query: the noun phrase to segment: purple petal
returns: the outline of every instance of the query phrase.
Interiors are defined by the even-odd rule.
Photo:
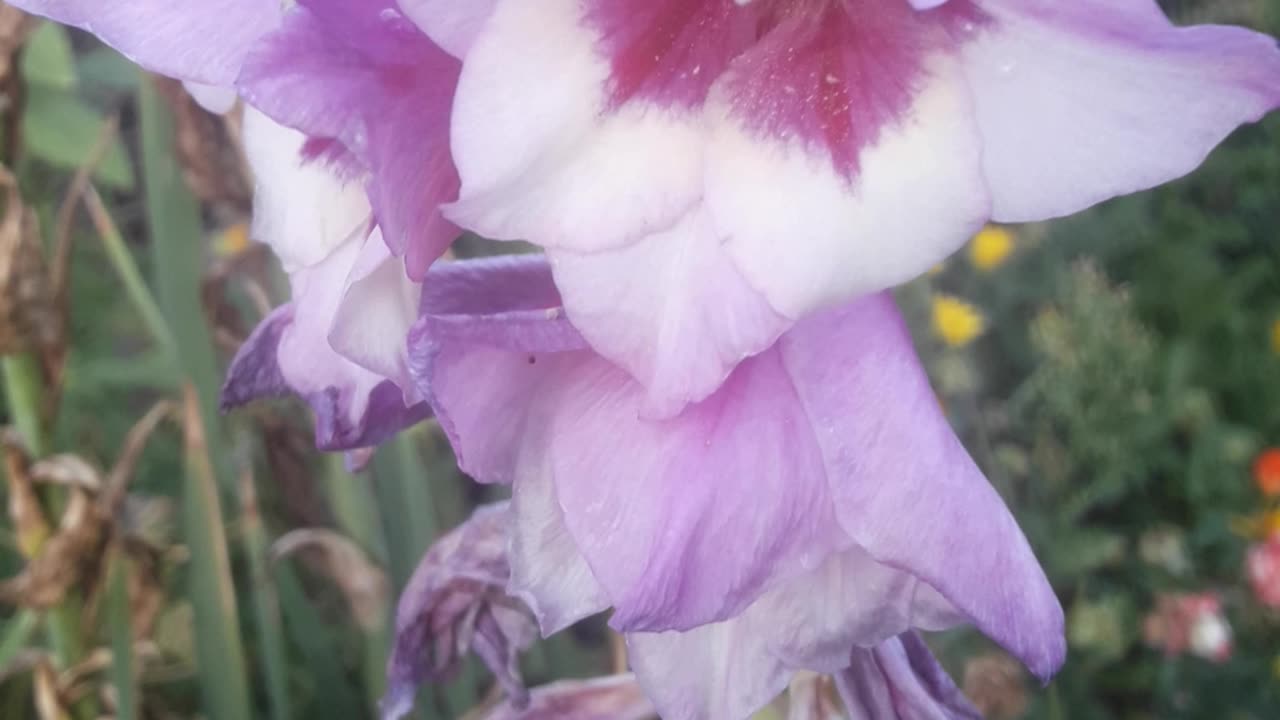
[[[388,0],[354,4],[340,0],[306,0],[286,16],[283,28],[266,38],[248,60],[239,84],[246,98],[268,115],[313,137],[332,138],[350,150],[370,171],[369,197],[386,240],[396,254],[405,256],[411,278],[418,279],[460,232],[440,214],[439,204],[456,199],[459,182],[449,154],[449,113],[461,64],[434,44]]]
[[[1145,189],[1188,173],[1200,164],[1208,152],[1241,123],[1252,121],[1280,105],[1280,52],[1273,38],[1239,28],[1212,26],[1174,28],[1153,0],[980,0],[981,7],[993,18],[962,45],[961,57],[972,91],[983,142],[983,170],[992,192],[995,220],[1028,221],[1068,214],[1114,196]]]
[[[509,549],[512,574],[507,592],[523,601],[534,613],[544,636],[550,636],[585,618],[606,611],[611,603],[564,523],[564,518],[551,476],[544,473],[523,476],[513,489],[512,509],[514,515]]]
[[[483,483],[509,483],[513,480],[516,454],[520,446],[528,410],[542,378],[565,361],[554,354],[587,346],[565,318],[545,258],[528,255],[483,260],[439,263],[424,280],[421,315],[410,334],[410,358],[420,391],[436,409],[442,427],[452,442],[461,469]]]
[[[229,367],[221,393],[221,407],[224,412],[240,407],[256,400],[287,395],[290,389],[281,372],[277,358],[281,337],[293,321],[293,309],[291,304],[284,304],[263,319],[238,350]]]
[[[541,391],[548,409],[537,425],[543,439],[528,441],[536,449],[523,458],[527,472],[552,474],[567,526],[616,608],[611,625],[626,631],[682,630],[737,615],[777,578],[813,567],[847,540],[835,521],[819,449],[776,351],[745,360],[715,395],[666,421],[643,419],[644,389],[621,370],[600,359],[583,362],[546,383]]]
[[[855,649],[848,669],[837,675],[837,686],[852,717],[882,720],[980,720],[981,715],[968,701],[937,662],[924,642],[914,633],[907,633],[883,643],[872,649]]]
[[[535,689],[528,707],[518,708],[506,703],[484,716],[484,720],[644,720],[655,717],[655,711],[632,675],[620,675],[594,679],[564,681]]]
[[[230,86],[236,79],[245,55],[256,41],[279,24],[281,11],[280,0],[204,0],[184,2],[169,0],[13,0],[9,5],[91,32],[135,62],[152,71],[177,78],[211,85]]]
[[[597,352],[629,372],[646,388],[646,414],[667,417],[713,393],[742,359],[767,349],[792,321],[779,315],[734,267],[706,210],[691,212],[674,226],[619,249],[588,253],[549,250],[557,285],[563,293],[567,314]]]
[[[793,672],[801,669],[836,674],[849,666],[851,647],[878,645],[913,627],[941,628],[954,624],[956,617],[946,602],[912,576],[874,562],[863,551],[854,548],[829,558],[820,568],[780,584],[736,618],[683,632],[631,633],[627,636],[631,662],[644,688],[665,717],[686,720],[718,720],[722,718],[747,718],[775,698],[787,685]]]
[[[984,632],[1018,656],[1039,676],[1047,679],[1061,663],[1065,652],[1062,609],[1014,519],[950,428],[916,356],[908,332],[888,295],[879,295],[800,323],[780,341],[781,353],[803,406],[802,414],[816,430],[839,519],[845,531],[877,561],[908,571],[931,585]]]
[[[315,418],[316,447],[327,451],[355,450],[374,446],[432,415],[429,405],[391,379],[354,362],[351,357],[339,353],[329,339],[335,318],[354,311],[348,305],[364,305],[366,324],[386,331],[382,341],[393,341],[378,350],[384,355],[403,356],[403,340],[396,346],[395,337],[405,338],[407,331],[378,303],[358,302],[369,298],[359,293],[348,294],[350,269],[362,243],[357,237],[316,266],[294,274],[294,302],[275,311],[260,324],[233,360],[223,392],[222,406],[229,409],[262,397],[277,396],[291,391],[311,405]],[[375,238],[368,241],[378,247]]]
[[[399,0],[399,5],[404,14],[413,20],[436,43],[456,57],[463,58],[472,45],[485,22],[492,13],[497,0]]]

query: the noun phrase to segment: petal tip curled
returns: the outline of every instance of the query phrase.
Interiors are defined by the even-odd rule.
[[[277,354],[282,335],[293,321],[293,307],[287,304],[275,310],[262,321],[237,352],[228,369],[227,376],[220,394],[220,408],[222,412],[227,412],[259,399],[286,395],[291,391],[278,365]]]

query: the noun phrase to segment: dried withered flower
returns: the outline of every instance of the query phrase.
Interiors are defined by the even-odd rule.
[[[506,530],[510,520],[508,502],[481,507],[467,521],[433,545],[419,565],[400,600],[397,614],[395,644],[388,666],[388,691],[382,706],[383,719],[394,720],[410,712],[419,684],[449,678],[469,651],[475,651],[494,674],[513,708],[524,708],[530,701],[518,668],[518,652],[530,646],[538,634],[532,613],[518,600],[505,594],[510,571],[506,550]]]

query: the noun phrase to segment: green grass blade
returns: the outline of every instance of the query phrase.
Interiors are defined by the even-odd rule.
[[[269,553],[270,545],[267,532],[262,521],[252,474],[245,471],[240,481],[241,525],[253,579],[251,589],[258,643],[261,650],[267,691],[270,704],[270,717],[274,720],[287,720],[292,716],[291,701],[288,689],[288,671],[287,656],[277,590],[270,572]]]
[[[40,617],[36,611],[28,609],[23,609],[5,622],[3,631],[0,635],[0,667],[7,667],[18,654],[27,647],[39,625]]]
[[[204,257],[202,249],[203,228],[198,204],[185,185],[175,154],[175,128],[171,112],[151,82],[142,82],[139,89],[139,108],[146,215],[151,236],[152,276],[158,301],[176,346],[180,367],[194,384],[197,391],[202,422],[207,431],[211,459],[222,488],[230,493],[234,487],[234,478],[217,409],[222,376],[218,364],[211,332],[203,309],[200,292],[203,277]]]
[[[134,661],[132,620],[128,585],[129,563],[127,556],[118,548],[109,555],[106,606],[106,618],[108,626],[112,653],[112,663],[109,674],[116,693],[116,720],[139,720],[137,677]]]
[[[338,527],[345,535],[353,540],[377,563],[385,568],[387,564],[387,541],[383,531],[377,504],[368,478],[354,475],[347,471],[342,454],[330,454],[325,457],[326,471],[324,478],[325,493]],[[361,668],[369,707],[376,713],[378,703],[386,690],[386,663],[389,656],[392,638],[393,598],[389,598],[380,616],[370,620],[370,627],[364,628],[363,649]]]
[[[190,554],[189,595],[194,611],[198,671],[205,708],[211,720],[238,720],[251,717],[244,652],[240,631],[226,538],[222,524],[221,504],[200,418],[194,389],[187,386],[184,419],[186,431],[186,486],[183,490],[183,516],[186,539]]]
[[[372,559],[385,566],[387,562],[387,543],[372,486],[368,477],[354,475],[346,470],[343,455],[336,453],[324,455],[326,467],[323,480],[325,495],[338,528],[348,537],[355,541]]]
[[[86,207],[112,266],[124,287],[126,296],[151,335],[153,341],[170,363],[177,362],[177,346],[164,315],[146,283],[134,258],[112,217],[106,209],[97,193],[90,188],[85,195]]]
[[[179,368],[190,380],[185,392],[186,484],[183,490],[184,531],[191,555],[189,592],[195,615],[198,670],[205,708],[211,720],[239,720],[252,717],[247,681],[247,672],[218,488],[232,488],[231,465],[216,408],[220,379],[211,332],[206,322],[200,296],[203,268],[201,217],[196,199],[186,190],[174,152],[175,130],[171,112],[151,82],[142,82],[138,95],[145,205],[150,232],[156,296],[176,346]]]

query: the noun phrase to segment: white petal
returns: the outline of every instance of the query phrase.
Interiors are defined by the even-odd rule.
[[[287,273],[321,262],[369,219],[370,207],[361,183],[344,181],[321,164],[304,162],[301,151],[306,139],[301,133],[277,124],[256,110],[246,107],[243,134],[246,154],[255,176],[254,238],[272,245]]]
[[[1204,26],[1174,29],[1152,0],[1073,0],[1067,3],[1021,0],[985,0],[980,4],[995,20],[977,28],[961,50],[984,142],[984,171],[991,188],[995,219],[1007,222],[1030,221],[1068,214],[1114,196],[1145,189],[1186,174],[1199,165],[1211,149],[1243,122],[1251,121],[1280,104],[1280,53],[1274,39],[1239,28]]]
[[[980,173],[979,146],[966,88],[956,69],[937,63],[908,114],[897,127],[885,127],[874,145],[861,149],[859,171],[851,182],[837,172],[828,156],[810,151],[802,142],[764,138],[742,126],[718,100],[709,152],[706,201],[731,256],[752,285],[763,291],[778,312],[793,318],[834,303],[895,285],[923,272],[956,249],[984,223],[990,206]]]
[[[755,289],[748,285],[723,250],[707,213],[699,208],[671,228],[622,249],[586,254],[553,251],[549,254],[569,318],[599,353],[624,368],[646,387],[648,413],[667,417],[714,392],[740,361],[767,348],[791,323],[776,313]]]
[[[503,0],[466,59],[456,98],[452,134],[453,156],[463,183],[460,200],[446,211],[451,219],[488,237],[507,240],[524,239],[545,246],[589,250],[624,244],[670,225],[695,201],[700,193],[702,132],[697,116],[633,102],[615,111],[607,108],[608,62],[596,52],[597,36],[585,26],[577,0]]]

